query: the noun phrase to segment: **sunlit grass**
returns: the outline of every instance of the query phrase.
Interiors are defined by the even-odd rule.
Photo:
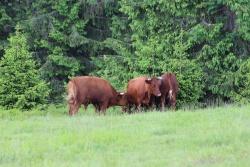
[[[131,114],[121,114],[120,108],[110,109],[105,116],[96,114],[91,106],[85,113],[82,108],[79,113],[73,117],[68,117],[66,105],[60,106],[51,106],[44,111],[35,110],[30,112],[21,112],[17,110],[5,111],[0,111],[0,128],[1,132],[0,143],[0,166],[76,166],[165,166],[191,166],[225,166],[240,167],[249,166],[250,162],[250,106],[226,106],[217,108],[203,109],[199,109],[194,111],[160,112],[151,112]]]

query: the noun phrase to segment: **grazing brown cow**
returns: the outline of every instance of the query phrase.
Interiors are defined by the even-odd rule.
[[[135,105],[139,111],[141,110],[141,106],[142,104],[147,105],[149,104],[149,102],[151,95],[160,96],[161,96],[161,93],[159,89],[161,82],[161,78],[155,78],[157,77],[149,78],[144,76],[142,77],[134,78],[128,82],[127,91],[128,109],[130,110],[131,105]]]
[[[109,82],[103,79],[97,77],[91,76],[78,76],[80,77],[75,77],[70,80],[67,87],[68,97],[67,97],[69,108],[69,115],[73,115],[78,112],[79,109],[82,103],[87,109],[88,104],[92,104],[95,106],[96,112],[102,112],[105,114],[106,109],[111,106],[118,105],[123,106],[127,104],[127,95],[123,93],[119,93],[113,88]]]
[[[161,76],[162,78],[160,88],[161,96],[160,98],[161,110],[163,110],[165,109],[165,105],[166,103],[172,107],[174,110],[176,106],[176,97],[179,90],[179,86],[178,82],[174,73],[166,73]],[[156,102],[157,104],[157,99]]]

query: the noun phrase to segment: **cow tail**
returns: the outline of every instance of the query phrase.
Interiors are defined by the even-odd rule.
[[[68,94],[66,100],[69,102],[67,103],[74,104],[76,103],[77,95],[77,89],[75,84],[72,80],[70,81],[69,82],[67,86],[67,92]]]
[[[173,90],[171,88],[169,91],[169,97],[171,101],[173,98]]]

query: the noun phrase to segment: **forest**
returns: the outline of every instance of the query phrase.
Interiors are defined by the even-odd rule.
[[[186,0],[169,1],[161,0],[49,0],[45,1],[39,0],[0,0],[0,106],[7,108],[29,109],[39,105],[54,103],[62,103],[65,99],[65,86],[72,76],[91,75],[106,78],[118,90],[122,91],[126,89],[126,85],[129,80],[135,77],[144,75],[149,76],[159,76],[166,72],[172,72],[176,74],[180,87],[177,105],[181,106],[189,104],[208,104],[215,101],[230,103],[250,103],[250,0],[196,0],[192,1]]]

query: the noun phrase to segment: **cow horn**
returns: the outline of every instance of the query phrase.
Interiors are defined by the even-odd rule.
[[[121,92],[118,94],[123,95],[124,95],[124,92]]]
[[[157,79],[162,80],[162,77],[157,77]]]

